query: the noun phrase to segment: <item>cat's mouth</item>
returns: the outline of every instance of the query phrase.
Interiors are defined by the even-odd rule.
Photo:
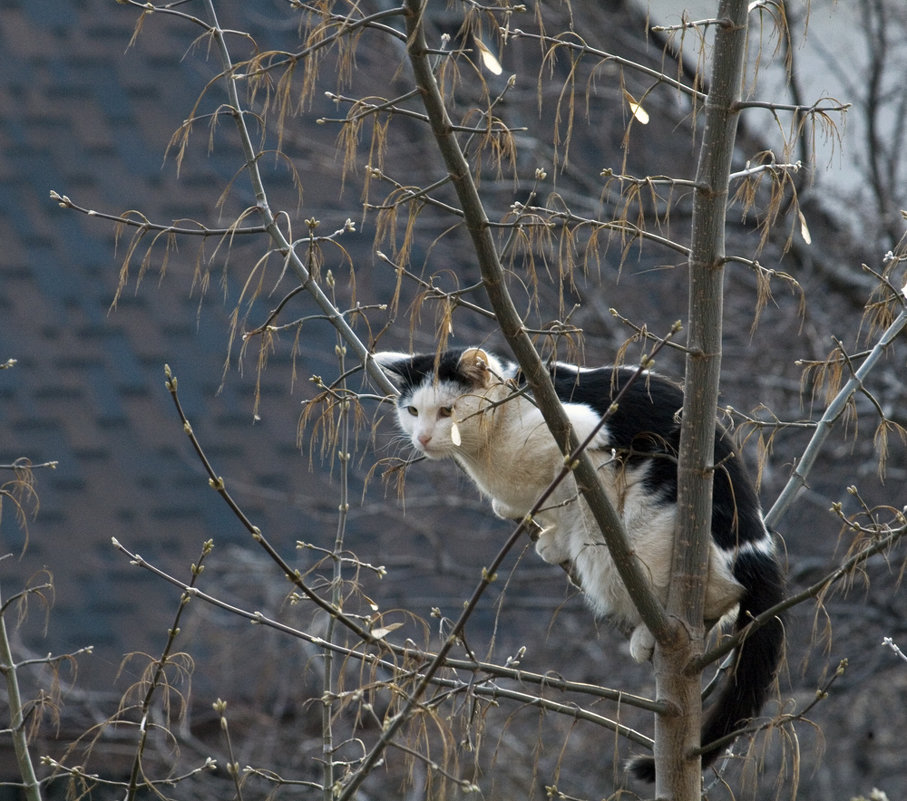
[[[428,459],[438,460],[443,459],[449,456],[451,452],[451,447],[437,446],[432,443],[426,445],[419,444],[416,449]]]

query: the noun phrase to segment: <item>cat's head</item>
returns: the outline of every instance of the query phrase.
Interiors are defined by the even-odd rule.
[[[487,423],[483,414],[506,389],[504,382],[514,370],[491,353],[479,348],[466,348],[435,353],[410,355],[391,352],[376,353],[375,358],[401,393],[397,400],[397,417],[399,425],[415,449],[432,459],[445,458],[478,447],[483,441],[482,426]]]

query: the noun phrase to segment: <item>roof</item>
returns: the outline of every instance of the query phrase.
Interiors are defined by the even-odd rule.
[[[157,273],[165,249],[156,246],[147,278],[136,288],[144,244],[133,262],[129,283],[114,307],[119,271],[132,234],[125,230],[117,241],[115,224],[58,207],[50,198],[53,189],[87,208],[114,214],[137,208],[158,222],[190,217],[211,219],[212,189],[232,173],[229,148],[210,158],[188,158],[178,177],[174,158],[165,156],[171,134],[196,99],[207,68],[198,54],[182,57],[195,33],[164,19],[149,20],[134,47],[128,47],[135,23],[134,11],[108,3],[3,3],[0,43],[5,54],[0,84],[0,338],[3,359],[16,358],[16,368],[0,373],[0,462],[26,456],[35,463],[57,460],[57,469],[36,471],[41,513],[30,524],[30,540],[21,559],[22,535],[9,508],[2,522],[3,547],[17,553],[16,564],[6,563],[3,585],[8,593],[39,567],[54,573],[57,600],[45,639],[59,652],[93,644],[100,650],[88,675],[109,682],[125,649],[151,650],[173,617],[175,592],[134,567],[110,545],[112,537],[182,577],[207,538],[220,545],[241,540],[244,533],[233,515],[208,487],[164,386],[164,365],[169,363],[180,380],[180,397],[210,456],[264,530],[280,530],[278,541],[290,550],[310,520],[332,508],[330,478],[311,472],[296,443],[301,392],[266,375],[261,420],[253,420],[254,369],[221,380],[228,353],[229,311],[220,300],[216,277],[205,301],[191,289],[197,254],[189,243],[171,255],[164,279]],[[274,355],[274,365],[289,365],[287,348]],[[123,625],[133,615],[148,620],[140,625]]]

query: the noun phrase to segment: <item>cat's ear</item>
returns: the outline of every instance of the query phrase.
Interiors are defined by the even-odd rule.
[[[462,353],[458,365],[458,370],[469,382],[478,387],[483,388],[489,386],[495,378],[491,368],[492,360],[486,352],[478,348],[469,348]]]
[[[407,367],[412,365],[412,356],[404,353],[386,351],[373,353],[374,360],[381,366],[391,383],[399,389],[401,389],[405,383],[408,372]]]

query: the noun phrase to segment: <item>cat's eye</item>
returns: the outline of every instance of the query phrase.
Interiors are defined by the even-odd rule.
[[[418,409],[414,406],[411,405],[406,407],[406,411],[412,416],[418,416]]]
[[[449,418],[452,414],[452,406],[446,406],[440,408],[438,413],[439,417],[444,418]]]

